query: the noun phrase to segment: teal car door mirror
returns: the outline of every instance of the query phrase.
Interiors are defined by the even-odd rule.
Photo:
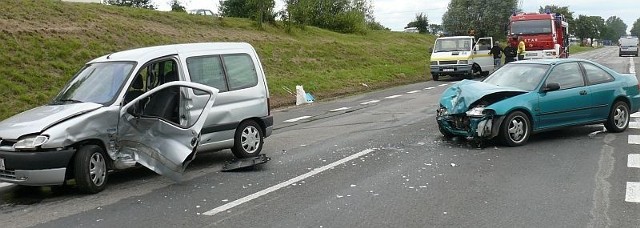
[[[546,92],[559,90],[560,88],[559,84],[557,83],[548,83],[544,88],[543,90]]]

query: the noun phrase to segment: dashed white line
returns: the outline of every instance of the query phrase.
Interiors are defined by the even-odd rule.
[[[408,94],[412,94],[420,92],[420,90],[412,90],[414,91],[405,92]]]
[[[446,84],[442,84],[438,86],[440,87],[447,86],[449,84],[444,83]]]
[[[347,162],[375,151],[375,149],[367,149],[362,151],[344,158],[332,163],[313,170],[309,172],[296,177],[268,188],[244,197],[223,205],[215,208],[204,213],[204,215],[214,215],[218,213],[226,211],[232,208],[275,191],[295,183],[322,172],[336,167]]]
[[[640,144],[640,135],[629,135],[628,138],[628,144]]]
[[[640,203],[640,182],[627,182],[626,191],[625,201],[628,202]]]
[[[290,123],[295,122],[306,119],[313,117],[311,116],[303,116],[301,117],[295,118],[283,121],[283,122]]]
[[[434,87],[428,87],[423,90],[430,90],[436,88]]]
[[[401,95],[393,95],[391,96],[385,97],[385,99],[391,99],[403,96]]]
[[[630,74],[634,74],[636,73],[635,71],[635,67],[634,58],[630,57],[629,60],[630,64],[629,69]]]
[[[359,104],[364,105],[375,103],[381,102],[380,101],[380,100],[372,100],[370,101],[365,102]]]
[[[629,122],[629,128],[634,129],[640,129],[640,122]]]
[[[13,186],[15,184],[3,182],[0,182],[0,188],[9,187],[9,186]]]
[[[339,108],[335,109],[329,111],[331,112],[335,112],[342,111],[350,109],[350,107],[340,107],[342,108]]]
[[[640,112],[638,112],[631,114],[630,117],[635,118],[640,118]]]
[[[627,166],[631,168],[640,168],[640,154],[629,154],[628,157],[628,162]]]

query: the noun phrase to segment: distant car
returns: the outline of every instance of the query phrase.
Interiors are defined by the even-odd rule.
[[[219,15],[215,13],[208,9],[193,9],[188,11],[189,14],[203,15],[208,16],[219,17]]]
[[[440,132],[446,137],[460,136],[483,140],[496,137],[509,146],[520,146],[526,144],[531,134],[570,126],[603,123],[609,132],[622,132],[628,128],[630,115],[640,109],[640,99],[638,81],[634,74],[620,74],[604,66],[587,60],[571,59],[549,59],[547,60],[527,60],[507,64],[482,81],[464,80],[453,85],[442,94],[436,118]]]

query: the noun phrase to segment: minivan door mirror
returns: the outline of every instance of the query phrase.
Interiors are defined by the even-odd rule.
[[[182,174],[187,166],[195,157],[195,151],[200,139],[200,133],[216,97],[218,93],[217,89],[205,85],[189,82],[175,81],[163,84],[143,94],[121,108],[120,115],[120,120],[118,124],[117,143],[120,149],[119,153],[134,155],[135,161],[159,174],[177,181],[182,180]],[[183,105],[186,101],[186,91],[191,89],[200,91],[209,96],[209,99],[193,102],[188,105]],[[197,119],[193,121],[180,121],[181,112],[188,112],[192,109],[201,111]],[[147,99],[144,109],[135,108],[140,102]],[[134,114],[139,114],[138,118]]]

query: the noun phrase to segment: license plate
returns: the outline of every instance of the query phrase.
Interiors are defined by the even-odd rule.
[[[537,56],[537,53],[527,53],[526,56]]]
[[[454,71],[454,69],[443,69],[444,72],[450,72]]]
[[[5,166],[4,159],[2,158],[0,158],[0,170],[5,170]]]

